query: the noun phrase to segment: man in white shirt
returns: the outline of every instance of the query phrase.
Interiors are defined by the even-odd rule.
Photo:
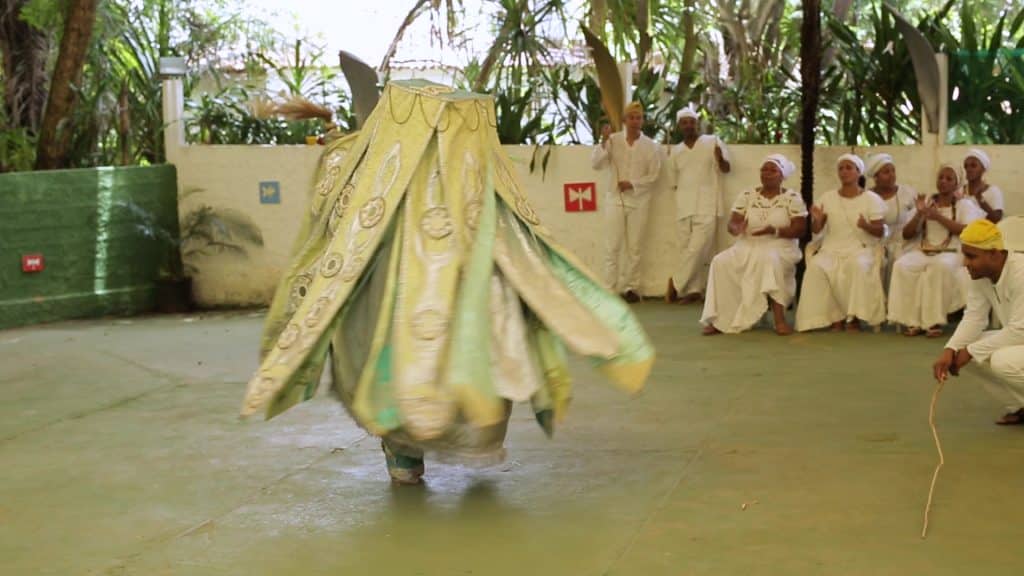
[[[681,250],[673,274],[669,279],[665,300],[674,301],[679,294],[683,304],[699,301],[706,288],[708,270],[718,217],[722,211],[718,176],[731,171],[727,147],[715,135],[700,134],[698,113],[690,108],[685,108],[677,113],[677,123],[684,139],[672,149],[669,161],[670,172],[675,189],[678,243]]]
[[[592,165],[595,170],[611,165],[614,185],[602,207],[606,215],[607,245],[605,263],[606,280],[614,291],[620,292],[627,302],[637,302],[641,300],[640,274],[641,240],[646,224],[651,191],[660,173],[662,152],[654,141],[641,132],[644,119],[643,106],[638,102],[632,102],[625,109],[624,130],[611,134],[607,125],[603,131],[601,144],[595,147],[592,156]],[[627,260],[625,281],[620,280],[619,261],[624,247]]]
[[[1024,255],[1007,252],[1000,231],[991,221],[982,219],[969,224],[960,234],[964,262],[972,279],[969,286],[966,310],[960,324],[933,366],[933,372],[936,380],[943,380],[950,374],[957,376],[961,368],[974,360],[980,365],[988,361],[988,367],[979,369],[988,391],[1004,404],[1006,412],[996,423],[1000,425],[1013,425],[1024,424]],[[994,313],[1002,326],[1001,330],[987,331],[990,311]]]

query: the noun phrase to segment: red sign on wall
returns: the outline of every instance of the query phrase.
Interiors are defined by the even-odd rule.
[[[597,201],[596,186],[594,182],[581,182],[577,183],[564,183],[565,212],[592,212],[597,210]]]
[[[34,273],[43,271],[45,267],[45,262],[42,254],[26,254],[22,256],[22,271],[28,273]]]

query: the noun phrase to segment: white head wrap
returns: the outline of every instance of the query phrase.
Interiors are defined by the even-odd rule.
[[[845,160],[850,162],[854,164],[858,169],[861,174],[865,174],[865,165],[862,159],[858,155],[847,153],[840,156],[837,161],[837,165]]]
[[[677,123],[683,118],[688,117],[699,121],[699,116],[695,110],[688,106],[687,106],[677,112],[676,119]]]
[[[781,154],[773,154],[766,157],[762,163],[762,167],[766,163],[770,162],[776,165],[782,174],[783,180],[789,177],[795,170],[795,165],[787,158]]]
[[[892,156],[886,153],[879,153],[870,157],[867,162],[865,175],[873,178],[878,171],[887,164],[895,165]]]
[[[944,162],[940,164],[937,175],[943,170],[948,168],[953,172],[956,178],[956,182],[958,187],[963,184],[964,178],[960,168],[956,165],[948,162]]]
[[[990,159],[987,154],[983,151],[977,148],[972,148],[967,151],[965,158],[974,157],[982,164],[986,171],[988,171],[990,167],[991,163]]]

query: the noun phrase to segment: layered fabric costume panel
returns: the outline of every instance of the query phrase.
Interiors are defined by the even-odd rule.
[[[550,435],[572,398],[566,350],[589,357],[610,380],[631,393],[641,389],[653,364],[654,350],[630,308],[552,240],[534,212],[497,137],[493,99],[420,80],[390,83],[361,132],[332,141],[321,156],[309,208],[294,247],[292,261],[272,301],[261,343],[261,366],[248,385],[241,414],[271,417],[312,396],[328,363],[337,395],[358,424],[394,445],[484,459],[499,457],[512,402],[530,401],[539,422]]]

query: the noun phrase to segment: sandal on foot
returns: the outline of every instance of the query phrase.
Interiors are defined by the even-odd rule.
[[[903,331],[903,335],[908,337],[912,337],[921,335],[924,331],[920,328],[916,327],[908,327]]]
[[[942,337],[944,333],[942,327],[933,327],[926,330],[925,334],[927,338],[937,338]]]

